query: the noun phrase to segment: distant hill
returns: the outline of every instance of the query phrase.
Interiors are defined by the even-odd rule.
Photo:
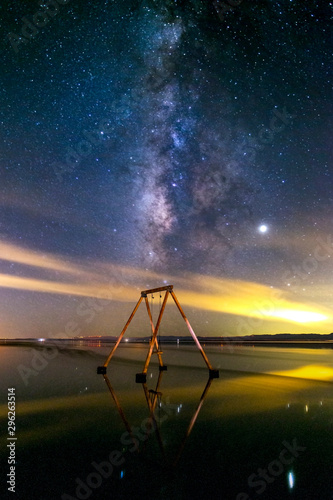
[[[240,343],[244,344],[257,343],[314,343],[333,342],[333,333],[327,334],[318,334],[314,333],[306,334],[301,334],[281,333],[279,334],[268,334],[240,336],[198,336],[200,343],[221,344]],[[105,336],[97,335],[95,336],[83,336],[71,338],[47,338],[43,339],[31,338],[0,339],[1,342],[9,343],[10,342],[35,342],[39,341],[46,342],[81,342],[98,343],[103,342],[107,343],[116,342],[119,337],[113,336]],[[184,336],[168,335],[170,336],[158,336],[158,340],[162,343],[176,343],[182,344],[194,343],[193,339],[190,335]],[[121,343],[149,343],[151,336],[147,337],[139,337],[123,338]]]
[[[333,333],[327,334],[317,334],[313,333],[309,334],[298,334],[282,333],[280,334],[273,334],[253,335],[234,337],[220,337],[225,341],[231,342],[234,341],[250,342],[267,341],[279,342],[286,341],[320,341],[318,342],[327,341],[333,341]]]
[[[202,343],[231,343],[274,342],[320,342],[333,341],[333,333],[327,334],[317,334],[313,333],[307,334],[298,334],[282,333],[280,334],[270,334],[226,337],[228,336],[198,336],[199,341]],[[184,343],[193,342],[192,336],[179,336],[171,335],[158,337],[161,342],[168,343]],[[117,340],[117,337],[105,336],[89,336],[87,337],[81,337],[74,340],[111,342]],[[134,337],[122,339],[122,342],[149,342],[150,337]]]

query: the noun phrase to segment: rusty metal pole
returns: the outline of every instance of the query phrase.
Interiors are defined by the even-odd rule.
[[[176,297],[174,291],[173,293],[173,289],[170,293],[187,326],[189,331],[190,331],[191,335],[195,342],[209,370],[210,376],[213,378],[218,378],[219,374],[218,375],[218,370],[214,370],[211,365],[198,339],[189,322]]]
[[[150,361],[154,345],[156,345],[159,362],[160,371],[168,369],[163,363],[158,343],[157,336],[169,293],[170,293],[188,328],[209,370],[210,378],[219,378],[219,370],[213,369],[203,349],[179,303],[173,291],[173,285],[166,285],[168,286],[141,291],[141,296],[127,322],[103,366],[99,366],[97,369],[97,373],[106,374],[107,367],[122,338],[138,308],[143,298],[145,298],[146,305],[148,314],[152,329],[152,336],[149,347],[148,353],[144,367],[143,372],[136,375],[136,381],[142,383],[146,382],[146,375]],[[165,296],[155,328],[154,326],[147,296],[147,294],[158,292],[165,291]]]
[[[160,370],[165,370],[166,368],[167,367],[163,365],[163,362],[160,350],[159,351],[159,346],[158,341],[156,336],[155,343],[157,351],[157,355],[158,357]],[[150,322],[152,330],[152,334],[154,335],[154,326],[151,312],[148,299],[146,295],[145,300],[145,301]]]
[[[134,442],[134,440],[132,430],[126,418],[122,408],[118,399],[109,380],[107,375],[105,373],[103,376],[111,395],[115,403],[122,420],[123,420],[125,426],[127,430],[131,436]]]
[[[127,420],[124,412],[117,397],[106,374],[102,374],[105,381],[118,410],[119,414],[134,445],[134,449],[135,451],[139,451],[137,438],[134,437],[133,431]]]
[[[121,340],[130,323],[134,316],[143,298],[143,296],[141,296],[134,309],[129,318],[117,340],[116,344],[115,344],[110,353],[103,366],[99,366],[97,370],[97,373],[102,374],[100,373],[105,374],[108,365]]]
[[[165,452],[163,442],[161,436],[156,418],[154,412],[156,406],[157,398],[160,393],[154,391],[153,401],[150,400],[150,397],[146,382],[142,383],[145,394],[150,416],[149,415],[150,423],[152,424],[150,429],[146,431],[144,442],[145,441],[143,447],[145,448],[147,444],[149,436],[152,432],[156,432],[157,439],[163,456],[165,459]],[[162,373],[160,371],[160,376]]]
[[[148,353],[142,373],[137,374],[136,377],[136,381],[140,383],[142,383],[146,381],[146,376],[151,357],[152,353],[153,347],[155,343],[158,331],[162,318],[165,308],[169,293],[169,290],[166,290],[165,296],[163,302],[159,315],[150,344]]]
[[[185,446],[187,440],[191,433],[200,411],[212,382],[212,378],[209,378],[202,394],[197,408],[192,418],[180,447],[176,458],[172,466],[176,466],[182,453]]]

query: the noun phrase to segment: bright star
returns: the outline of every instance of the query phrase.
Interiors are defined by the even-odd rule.
[[[261,233],[265,233],[269,230],[268,229],[267,225],[263,224],[259,226],[259,230]]]

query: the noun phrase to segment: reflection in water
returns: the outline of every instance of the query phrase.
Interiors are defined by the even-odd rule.
[[[78,500],[83,496],[92,500],[203,500],[236,500],[239,494],[252,500],[332,500],[333,401],[332,386],[327,373],[319,371],[332,365],[332,350],[233,348],[232,352],[209,348],[209,357],[220,370],[220,379],[207,382],[206,369],[192,364],[198,358],[196,349],[182,347],[163,350],[169,367],[168,372],[159,372],[157,364],[151,364],[147,376],[147,382],[141,386],[135,383],[135,377],[146,354],[146,346],[120,346],[110,368],[108,378],[96,374],[96,367],[107,355],[103,348],[56,346],[56,352],[48,350],[45,341],[34,345],[4,346],[0,347],[0,375],[1,393],[6,395],[8,387],[15,387],[17,396],[17,492],[14,500]],[[111,476],[98,478],[98,487],[91,487],[89,478],[97,478],[97,465],[103,471],[103,465],[116,450],[124,458],[124,462],[114,454],[115,465]],[[284,452],[285,442],[305,449],[291,464],[284,464],[279,457],[291,459],[291,452]],[[7,404],[3,398],[0,408],[2,443],[6,442]],[[300,378],[302,367],[316,367],[314,375],[322,380]],[[0,457],[6,470],[8,457],[4,445],[0,450]],[[21,365],[33,371],[23,380],[18,369]],[[268,470],[268,481],[264,482],[260,471]],[[270,376],[269,371],[282,374]],[[7,490],[1,484],[1,494]]]
[[[182,443],[174,463],[175,466],[177,464],[183,450],[186,442],[189,436],[198,417],[200,411],[202,407],[204,401],[207,395],[209,389],[212,383],[213,378],[208,378],[208,380],[204,390],[202,394],[197,408],[191,420],[185,436]]]
[[[290,370],[286,370],[281,372],[277,371],[278,372],[271,372],[272,375],[280,375],[288,377],[294,377],[302,379],[318,380],[329,381],[333,382],[333,367],[320,365],[307,365],[309,366],[304,366]]]
[[[165,447],[161,435],[160,426],[167,415],[161,418],[156,418],[155,411],[157,406],[161,408],[161,401],[163,394],[160,390],[160,386],[162,381],[163,371],[159,371],[159,373],[156,385],[154,389],[149,389],[146,382],[142,383],[145,398],[149,412],[149,416],[144,437],[142,437],[142,441],[146,443],[150,435],[154,433],[156,435],[160,450],[163,457],[166,458]],[[191,419],[187,429],[172,464],[172,466],[176,466],[180,458],[186,443],[192,431],[213,380],[210,376],[202,393],[197,407]],[[129,423],[109,379],[107,375],[103,373],[103,376],[108,388],[129,436],[130,436],[135,447],[136,440],[132,428]]]

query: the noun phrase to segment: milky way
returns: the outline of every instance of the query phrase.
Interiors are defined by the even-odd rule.
[[[235,233],[251,219],[251,195],[253,190],[251,172],[246,171],[240,157],[234,153],[233,141],[237,135],[237,128],[228,117],[231,112],[231,99],[227,90],[222,87],[217,96],[213,96],[211,87],[216,75],[209,75],[209,68],[201,75],[199,53],[202,58],[207,55],[197,42],[198,49],[190,52],[191,37],[198,38],[179,18],[171,22],[153,12],[144,16],[141,31],[142,58],[145,65],[145,75],[141,82],[141,111],[145,116],[141,132],[143,141],[139,146],[140,167],[136,179],[139,204],[139,229],[143,235],[137,239],[140,246],[139,252],[145,265],[161,269],[171,269],[185,264],[186,268],[198,267],[203,271],[217,271],[220,265],[224,263],[234,245]],[[217,108],[217,115],[213,120],[203,112],[208,93]]]
[[[325,2],[278,1],[234,2],[229,10],[221,0],[150,0],[77,2],[73,0],[44,3],[22,1],[1,3],[2,24],[1,51],[3,58],[0,99],[1,143],[1,239],[6,249],[13,245],[18,255],[59,255],[60,261],[94,266],[107,265],[124,266],[148,273],[146,286],[157,286],[169,276],[197,275],[257,283],[291,293],[298,302],[322,295],[326,306],[331,307],[330,274],[332,270],[330,242],[323,245],[330,237],[332,211],[331,124],[332,120],[331,41],[332,6]],[[30,278],[31,272],[23,259],[10,264],[3,258],[1,270],[14,276]],[[4,316],[12,302],[3,291]],[[314,257],[318,244],[324,253],[322,260]],[[132,283],[127,272],[124,284]]]

